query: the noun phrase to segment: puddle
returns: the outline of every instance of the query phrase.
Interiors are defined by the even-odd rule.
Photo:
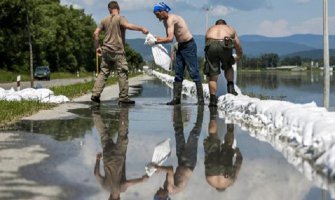
[[[262,140],[252,135],[246,130],[242,130],[240,126],[235,124],[230,124],[210,111],[207,106],[199,107],[193,104],[193,100],[189,101],[184,100],[181,106],[168,106],[164,104],[171,99],[171,91],[164,84],[157,80],[145,82],[141,87],[140,93],[134,98],[136,105],[127,107],[119,107],[116,101],[103,102],[102,106],[71,110],[80,117],[73,119],[61,120],[23,121],[15,125],[19,131],[12,133],[25,138],[19,143],[26,144],[39,144],[36,155],[43,153],[47,157],[41,157],[39,161],[25,163],[18,172],[18,177],[43,185],[60,188],[65,191],[61,194],[50,193],[56,199],[107,199],[111,195],[120,195],[122,199],[152,199],[156,196],[168,196],[172,199],[302,199],[310,200],[321,199],[331,199],[332,189],[331,180],[327,181],[319,176],[298,157],[289,154],[289,149],[284,146],[278,149],[277,144]],[[155,174],[150,177],[146,177],[145,166],[152,161],[152,155],[157,144],[166,139],[170,139],[171,154]],[[11,159],[18,158],[24,159],[23,148],[17,148],[16,141],[3,138],[0,142],[0,152],[9,149],[17,150]],[[5,187],[10,187],[10,181],[3,181],[0,191],[0,198],[4,197],[3,192]],[[2,169],[0,176],[2,181],[5,173],[10,169]],[[47,191],[42,197],[49,199]],[[7,162],[3,157],[0,162]],[[15,194],[15,189],[8,193]]]

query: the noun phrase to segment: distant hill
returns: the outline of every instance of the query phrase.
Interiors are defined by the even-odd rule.
[[[276,53],[281,57],[285,56],[304,55],[300,57],[308,57],[313,59],[322,57],[322,53],[323,43],[323,35],[305,34],[297,34],[293,35],[284,37],[269,37],[258,35],[244,35],[240,36],[240,40],[244,51],[244,54],[249,57],[256,57],[266,53]],[[133,48],[141,54],[145,60],[151,60],[153,59],[150,47],[143,45],[145,39],[127,39],[127,43]],[[198,50],[198,56],[203,58],[204,54],[205,39],[203,35],[194,35],[194,38],[197,44]],[[329,36],[329,41],[330,49],[335,49],[335,35],[331,35],[333,36]],[[171,44],[166,44],[168,45],[164,45],[169,52],[171,48]]]
[[[294,35],[282,37],[269,37],[257,35],[246,35],[240,36],[240,40],[244,41],[253,42],[261,42],[259,41],[268,42],[287,42],[299,44],[308,46],[316,49],[320,49],[323,48],[323,37],[322,35],[308,34],[296,34]],[[335,48],[335,35],[331,35],[333,36],[329,36],[329,40],[330,48]]]
[[[246,55],[250,57],[254,57],[267,53],[274,53],[279,55],[280,56],[287,54],[290,54],[296,52],[313,50],[314,48],[301,44],[294,43],[290,42],[268,41],[255,41],[253,42],[241,40],[242,45],[245,56]]]

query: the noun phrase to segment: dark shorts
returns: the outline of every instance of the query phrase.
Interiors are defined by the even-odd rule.
[[[233,162],[234,150],[230,147],[228,147],[221,143],[219,139],[208,136],[204,141],[205,159],[205,172],[206,176],[223,175],[227,175],[230,177],[234,176],[235,170],[234,172]]]
[[[235,61],[232,55],[234,49],[225,47],[226,46],[224,40],[208,40],[206,43],[205,50],[204,48],[206,61],[205,63],[204,72],[207,76],[212,76],[219,75],[221,70],[219,69],[223,69],[223,70],[231,68]]]

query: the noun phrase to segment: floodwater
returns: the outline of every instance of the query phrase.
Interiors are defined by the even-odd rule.
[[[137,87],[139,93],[132,98],[137,101],[135,106],[118,106],[116,101],[102,102],[100,107],[92,106],[88,109],[71,110],[80,117],[74,119],[43,121],[22,121],[16,125],[18,137],[30,145],[39,145],[43,148],[33,153],[44,156],[41,162],[34,162],[17,170],[19,174],[29,181],[33,181],[35,185],[56,188],[50,191],[30,192],[21,188],[19,181],[14,184],[5,184],[9,181],[2,181],[1,187],[18,187],[7,191],[7,197],[0,199],[33,199],[38,196],[42,199],[69,199],[73,200],[92,199],[108,199],[111,194],[129,200],[138,199],[142,200],[153,199],[158,196],[168,196],[172,199],[209,199],[260,199],[321,200],[334,198],[334,180],[319,175],[300,158],[290,152],[283,142],[273,139],[269,141],[257,137],[257,133],[251,133],[219,117],[216,112],[205,106],[196,106],[193,99],[183,99],[182,106],[168,106],[164,104],[171,99],[171,91],[160,80],[151,80]],[[315,101],[318,105],[322,104],[322,81],[319,77],[310,82],[309,74],[291,75],[272,72],[268,74],[239,74],[237,78],[242,93],[252,93],[299,103]],[[159,169],[150,177],[146,177],[145,166],[151,162],[155,146],[166,139],[170,139],[171,154]],[[17,144],[6,144],[2,148],[13,147]],[[4,178],[0,172],[0,179]]]

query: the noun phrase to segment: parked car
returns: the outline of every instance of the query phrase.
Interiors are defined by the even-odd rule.
[[[40,66],[36,67],[36,68],[34,72],[34,79],[41,80],[50,80],[50,72],[51,74],[49,67],[47,66]]]

